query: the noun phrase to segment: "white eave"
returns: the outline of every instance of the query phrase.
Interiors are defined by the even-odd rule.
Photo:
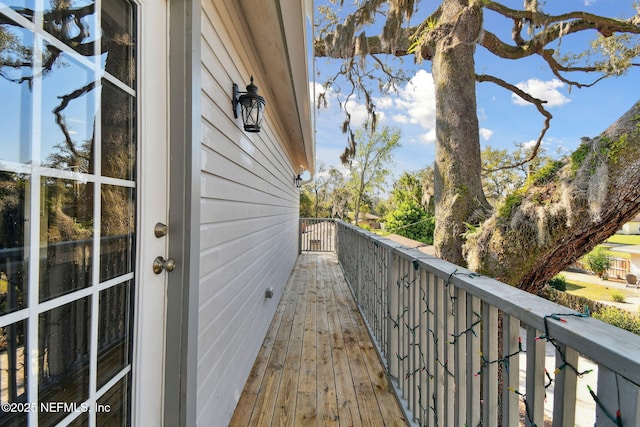
[[[310,104],[308,66],[307,22],[313,22],[313,1],[269,0],[237,0],[246,21],[248,32],[253,42],[251,50],[258,57],[266,75],[259,77],[261,81],[268,82],[271,99],[267,99],[268,108],[274,109],[284,130],[286,141],[294,161],[294,167],[300,166],[313,173],[315,169],[315,148],[312,113]]]

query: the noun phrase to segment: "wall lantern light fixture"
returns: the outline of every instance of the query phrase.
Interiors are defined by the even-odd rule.
[[[300,174],[296,175],[298,176],[294,176],[294,183],[297,188],[300,188],[302,183],[302,179]]]
[[[242,119],[245,131],[255,133],[260,132],[261,124],[263,117],[263,110],[266,103],[265,99],[257,93],[259,89],[253,83],[253,76],[251,76],[251,83],[246,86],[246,92],[242,92],[238,90],[238,85],[234,82],[233,87],[232,103],[234,112],[234,118],[238,118],[238,107],[240,107]]]

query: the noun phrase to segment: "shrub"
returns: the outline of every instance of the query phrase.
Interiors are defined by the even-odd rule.
[[[433,244],[433,234],[435,226],[435,218],[429,216],[425,210],[412,200],[408,200],[401,203],[396,210],[389,212],[385,218],[385,229],[390,232],[418,241],[428,244]]]
[[[610,255],[608,251],[605,247],[596,247],[596,248],[587,255],[586,254],[585,260],[590,270],[592,271],[601,278],[603,277],[607,270],[611,265],[611,259]]]
[[[623,303],[626,301],[626,298],[624,294],[617,292],[615,292],[611,294],[611,297],[614,302]]]
[[[565,276],[561,275],[557,275],[548,281],[548,285],[554,289],[561,291],[566,291],[567,287],[567,282]]]
[[[640,335],[640,316],[615,307],[607,307],[592,315],[593,317],[615,326],[619,327],[633,333]]]

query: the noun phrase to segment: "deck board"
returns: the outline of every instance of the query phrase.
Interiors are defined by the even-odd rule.
[[[259,426],[272,425],[305,426],[407,426],[402,412],[388,384],[384,371],[333,253],[305,253],[300,255],[286,287],[267,335],[239,401],[230,426]]]

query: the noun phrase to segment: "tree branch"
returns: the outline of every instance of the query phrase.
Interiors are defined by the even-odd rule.
[[[517,163],[494,169],[485,169],[485,172],[491,173],[500,170],[517,168],[533,160],[538,154],[543,138],[550,126],[550,122],[553,117],[544,107],[544,105],[547,101],[536,98],[525,92],[516,86],[494,76],[487,75],[481,74],[483,75],[476,75],[476,80],[479,82],[491,82],[514,93],[527,102],[532,103],[545,118],[543,126],[529,157]]]
[[[71,101],[89,92],[95,88],[96,82],[93,81],[83,87],[72,92],[70,94],[58,97],[63,101],[52,111],[56,117],[56,122],[60,128],[64,135],[66,144],[73,155],[79,158],[84,158],[88,160],[84,154],[77,152],[72,138],[65,122],[64,116],[62,113]]]

